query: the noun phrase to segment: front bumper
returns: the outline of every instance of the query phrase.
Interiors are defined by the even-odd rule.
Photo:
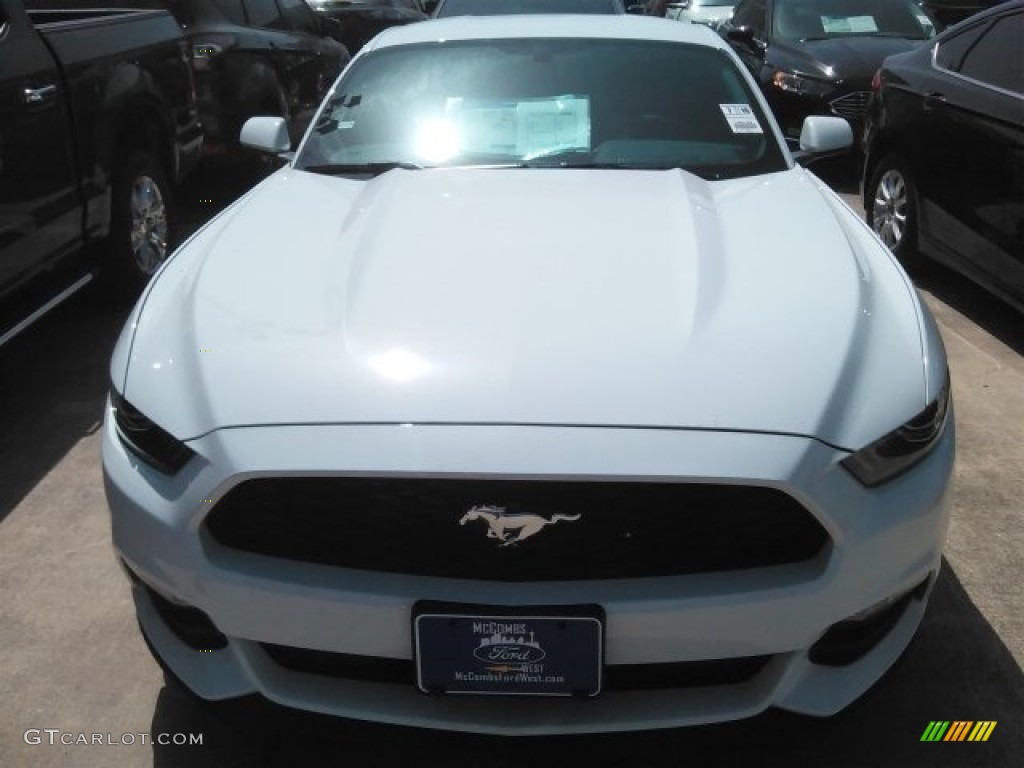
[[[538,734],[646,729],[746,718],[773,706],[814,715],[834,714],[859,696],[884,673],[908,644],[924,612],[925,594],[939,566],[948,519],[954,440],[952,418],[937,449],[916,469],[879,489],[865,490],[836,463],[846,454],[811,440],[787,436],[632,429],[460,426],[302,426],[222,430],[188,444],[199,455],[174,478],[158,474],[125,452],[109,419],[104,430],[104,469],[116,550],[137,579],[133,589],[140,622],[157,655],[197,694],[211,700],[258,693],[284,705],[347,717],[416,726],[505,734]],[[770,568],[672,577],[513,583],[383,573],[288,561],[222,548],[202,526],[211,508],[235,484],[255,476],[336,475],[483,477],[757,484],[781,489],[800,501],[827,529],[831,542],[814,560]],[[375,662],[409,662],[413,657],[410,616],[418,599],[499,606],[597,604],[605,610],[606,665],[652,665],[767,656],[755,675],[736,683],[646,690],[608,690],[596,700],[429,697],[407,684],[313,674],[287,668],[271,659],[270,646],[331,652]],[[865,609],[916,590],[886,633],[857,659],[839,666],[812,663],[810,652],[831,627]],[[156,610],[153,593],[196,608],[210,617],[226,646],[204,652],[183,642]]]

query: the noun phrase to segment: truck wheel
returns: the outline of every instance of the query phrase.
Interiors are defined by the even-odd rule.
[[[869,188],[871,197],[865,201],[866,221],[905,267],[911,268],[919,265],[920,261],[917,246],[917,211],[916,188],[903,160],[899,155],[891,154],[882,159],[872,175]]]
[[[112,297],[134,299],[170,253],[171,225],[171,189],[161,166],[151,154],[140,150],[133,150],[114,170],[112,200],[111,229],[106,251],[102,255],[101,277]]]

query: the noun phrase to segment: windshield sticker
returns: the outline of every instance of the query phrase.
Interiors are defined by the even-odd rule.
[[[930,37],[933,33],[934,35],[935,30],[934,26],[929,18],[924,14],[918,11],[915,11],[915,15],[923,30],[925,30]]]
[[[853,34],[878,32],[878,28],[873,16],[868,15],[860,16],[832,16],[822,15],[821,19],[823,28],[826,34]]]
[[[448,98],[445,109],[445,116],[458,125],[461,152],[510,155],[528,158],[564,151],[589,150],[591,127],[588,96],[565,95],[558,97],[510,101],[496,101]]]
[[[484,102],[468,101],[462,98],[448,98],[445,107],[445,115],[456,124],[459,135],[460,150],[464,152],[511,155],[516,153],[517,119],[515,102]]]
[[[733,133],[761,134],[763,131],[751,107],[747,104],[719,104],[720,108]]]

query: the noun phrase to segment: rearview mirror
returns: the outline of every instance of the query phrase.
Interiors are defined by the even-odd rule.
[[[340,20],[329,16],[318,15],[320,31],[323,36],[329,37],[339,42],[344,43],[345,24]]]

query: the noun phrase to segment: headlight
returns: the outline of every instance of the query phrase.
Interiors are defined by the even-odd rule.
[[[195,454],[190,448],[154,423],[123,398],[116,390],[112,389],[110,393],[118,435],[126,448],[148,465],[168,475],[176,474]]]
[[[795,93],[802,96],[809,96],[814,97],[826,95],[832,91],[834,87],[832,83],[815,79],[793,72],[778,69],[772,76],[772,84],[777,88],[784,91]]]
[[[938,395],[926,408],[905,424],[864,448],[842,460],[841,464],[864,485],[873,489],[907,471],[924,459],[936,446],[945,426],[950,400],[950,382],[947,370],[946,381]]]

